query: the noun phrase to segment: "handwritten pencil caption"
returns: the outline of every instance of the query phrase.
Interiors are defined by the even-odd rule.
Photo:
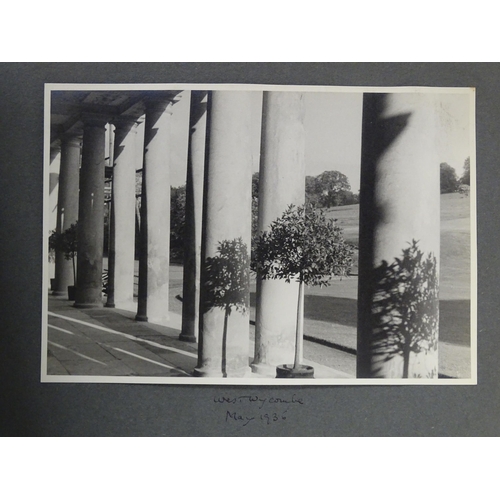
[[[292,398],[272,397],[262,397],[255,395],[248,395],[233,397],[222,396],[214,397],[214,403],[231,407],[225,411],[225,422],[231,422],[241,424],[242,427],[246,426],[252,422],[259,422],[268,425],[285,421],[289,415],[286,414],[290,409],[304,404],[303,399],[293,394]]]

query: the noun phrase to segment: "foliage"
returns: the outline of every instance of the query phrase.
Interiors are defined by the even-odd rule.
[[[338,205],[335,206],[341,206],[357,204],[359,203],[359,193],[353,193],[350,191],[343,191],[337,195]]]
[[[48,241],[49,251],[49,262],[55,262],[55,253],[59,244],[60,234],[56,230],[52,230],[50,233]]]
[[[333,206],[348,205],[359,203],[359,195],[352,193],[348,179],[345,175],[335,171],[324,172],[318,176],[305,176],[305,204],[308,208],[320,208]],[[252,177],[252,220],[251,225],[252,243],[251,247],[253,253],[258,237],[258,208],[259,186],[259,172],[255,172]]]
[[[440,190],[441,194],[448,193],[452,193],[457,191],[459,184],[455,170],[449,164],[445,163],[440,163]]]
[[[322,211],[306,210],[305,206],[296,207],[291,204],[280,218],[271,223],[270,230],[263,233],[258,238],[252,263],[252,269],[263,279],[284,279],[287,283],[293,280],[301,282],[309,286],[324,286],[328,285],[333,276],[347,276],[352,266],[353,247],[344,241],[341,228],[337,226],[334,219],[327,219]]]
[[[184,253],[185,223],[186,197],[186,184],[178,187],[171,186],[170,209],[170,257],[171,261],[182,262]],[[135,258],[138,259],[140,254],[140,218],[142,186],[142,173],[136,174],[136,227],[135,250]]]
[[[317,183],[321,191],[320,202],[322,207],[328,208],[342,204],[343,194],[351,191],[351,189],[347,176],[337,171],[325,171],[317,177]]]
[[[349,274],[352,264],[353,247],[344,241],[341,228],[336,225],[336,220],[332,219],[327,220],[323,212],[315,210],[311,207],[290,205],[281,217],[271,223],[269,231],[265,231],[258,237],[252,261],[252,270],[262,279],[282,279],[289,283],[293,280],[299,283],[296,330],[294,370],[299,369],[301,356],[301,344],[300,340],[303,336],[303,295],[304,285],[313,286],[327,286],[334,275],[345,276]]]
[[[252,198],[257,198],[258,200],[259,190],[259,172],[255,172],[252,176]]]
[[[306,176],[305,187],[306,205],[317,208],[354,204],[359,202],[359,195],[352,193],[347,176],[337,171],[327,171],[317,176]],[[178,187],[171,187],[171,198],[170,259],[178,261],[182,261],[184,249],[185,223],[186,185]],[[252,174],[252,206],[251,210],[252,216],[251,222],[252,232],[252,252],[256,244],[258,236],[258,208],[259,186],[259,171]],[[140,185],[136,183],[136,191],[140,192]]]
[[[326,208],[357,203],[359,202],[358,196],[352,193],[350,184],[347,176],[338,171],[326,171],[317,176],[306,176],[305,182],[306,198],[306,204],[319,208]]]
[[[171,204],[170,237],[170,259],[182,261],[184,253],[185,223],[186,195],[186,186],[184,185],[176,188],[171,186]]]
[[[469,185],[470,187],[470,157],[467,157],[465,161],[463,166],[464,172],[459,182],[463,185]]]
[[[53,231],[49,237],[49,251],[62,252],[66,260],[72,260],[73,264],[73,269],[74,281],[76,284],[76,277],[75,258],[77,253],[78,243],[78,223],[76,222],[61,233]]]
[[[48,242],[49,246],[49,252],[53,252],[57,251],[60,245],[61,234],[59,233],[55,230],[54,230],[50,233]]]
[[[386,360],[390,360],[396,355],[402,355],[404,360],[403,373],[403,378],[409,378],[409,361],[411,352],[417,353],[437,349],[438,313],[438,279],[436,258],[431,254],[424,258],[424,254],[418,247],[418,242],[413,240],[410,246],[403,250],[403,258],[396,258],[392,265],[385,261],[375,270],[375,277],[376,287],[373,300],[373,307],[374,335],[371,343],[374,351],[384,355]]]
[[[461,195],[465,197],[468,197],[470,193],[470,186],[466,184],[460,184],[457,190],[457,192]]]
[[[61,234],[54,230],[51,234],[49,238],[49,250],[63,253],[66,260],[71,260],[76,256],[77,248],[77,223],[74,223],[64,231]]]
[[[320,189],[317,181],[317,177],[313,176],[306,176],[305,181],[305,201],[307,206],[315,207],[319,206],[320,198]]]
[[[252,194],[251,217],[251,243],[252,253],[255,246],[258,234],[258,207],[259,185],[259,172],[255,172],[252,177]]]
[[[110,240],[111,218],[111,202],[104,202],[103,225],[103,256],[109,257],[110,247]]]

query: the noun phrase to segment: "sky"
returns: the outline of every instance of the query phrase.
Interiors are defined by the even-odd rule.
[[[306,175],[317,175],[327,170],[338,170],[348,177],[353,192],[358,193],[361,150],[362,92],[331,92],[305,92],[305,119],[304,123],[306,139]],[[458,176],[462,176],[464,160],[470,155],[470,103],[468,94],[442,93],[440,100],[440,110],[445,132],[444,139],[439,145],[441,162],[446,162],[454,168]],[[186,182],[188,127],[190,98],[189,91],[183,91],[173,108],[172,123],[171,182],[172,186],[180,186]],[[254,152],[253,163],[255,172],[259,168],[260,136],[260,127],[262,103],[262,91],[256,91],[253,97],[254,101],[252,118],[254,134],[252,138]]]

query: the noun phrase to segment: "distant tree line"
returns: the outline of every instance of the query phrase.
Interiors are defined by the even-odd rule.
[[[306,205],[321,209],[345,205],[359,204],[359,194],[353,193],[347,176],[338,171],[331,170],[315,176],[306,176],[305,183],[305,197]],[[170,259],[175,262],[182,262],[184,250],[186,190],[186,185],[178,187],[171,187],[171,216],[170,239]],[[470,185],[470,157],[464,161],[463,174],[459,179],[455,170],[447,163],[440,163],[440,181],[442,194],[457,192],[466,193],[467,191],[464,187]],[[255,172],[252,177],[252,241],[256,237],[258,230],[258,211],[259,173]],[[140,198],[137,210],[137,243],[140,222],[139,217]],[[140,183],[138,181],[137,193],[140,197]]]
[[[328,208],[337,206],[354,204],[359,202],[359,195],[351,192],[351,188],[347,176],[337,171],[328,171],[316,176],[307,176],[305,180],[305,202],[316,208]],[[185,229],[186,185],[178,187],[171,187],[170,259],[175,262],[181,262],[183,258]],[[258,204],[259,182],[259,173],[255,172],[252,177],[252,241],[258,233]]]
[[[170,232],[170,259],[175,262],[182,262],[184,253],[185,223],[186,191],[186,186],[184,185],[179,187],[171,187],[171,209]]]
[[[316,176],[306,176],[306,204],[309,204],[316,208],[328,208],[345,205],[350,205],[359,203],[359,195],[352,192],[350,184],[346,175],[338,171],[326,171]]]
[[[170,221],[170,261],[180,263],[183,261],[184,249],[185,225],[186,190],[186,185],[178,187],[171,186],[170,209],[171,216]],[[140,249],[140,232],[141,222],[140,218],[141,196],[141,179],[138,177],[136,184],[136,201],[135,234],[135,259],[139,259]]]
[[[305,201],[307,205],[311,205],[315,208],[327,208],[344,205],[349,205],[359,203],[359,195],[352,193],[350,184],[347,176],[337,171],[326,171],[316,176],[306,176],[305,181]],[[252,179],[252,193],[253,207],[257,208],[257,204],[259,188],[259,172],[254,172]]]
[[[463,167],[464,173],[459,179],[454,168],[447,163],[440,163],[440,180],[441,194],[457,192],[464,192],[465,190],[462,186],[470,186],[470,157],[467,157]]]

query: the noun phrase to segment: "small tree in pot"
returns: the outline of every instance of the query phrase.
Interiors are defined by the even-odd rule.
[[[48,241],[48,245],[49,249],[48,258],[49,263],[55,263],[56,250],[57,250],[60,238],[60,234],[55,230],[50,232]],[[50,282],[50,289],[54,291],[55,287],[56,279],[51,277]]]
[[[73,300],[76,286],[76,260],[75,260],[77,252],[77,223],[74,223],[61,233],[54,231],[51,234],[49,238],[49,250],[52,252],[62,252],[66,260],[72,260],[73,276],[73,286],[68,286],[68,296],[69,300]]]
[[[336,219],[326,219],[324,212],[308,209],[304,206],[297,207],[290,205],[280,218],[271,223],[270,228],[259,236],[256,242],[252,264],[252,268],[261,279],[283,279],[288,283],[294,281],[299,282],[294,365],[280,365],[277,369],[277,378],[312,377],[314,372],[312,367],[300,364],[304,316],[304,285],[326,287],[334,276],[348,276],[352,265],[353,247],[345,242],[342,233],[342,228],[336,225]]]

